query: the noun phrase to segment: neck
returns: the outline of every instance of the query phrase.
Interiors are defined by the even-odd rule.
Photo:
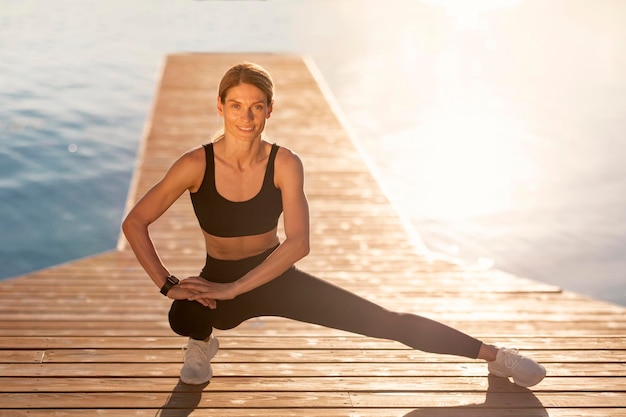
[[[247,141],[235,139],[224,138],[223,143],[219,145],[223,158],[241,169],[245,168],[266,157],[265,152],[264,142],[259,138],[252,141]]]

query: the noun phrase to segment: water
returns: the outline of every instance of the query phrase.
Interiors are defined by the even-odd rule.
[[[619,0],[594,2],[487,0],[472,2],[450,0],[340,1],[146,1],[0,0],[0,278],[6,278],[115,248],[143,124],[149,112],[164,54],[184,51],[302,53],[313,58],[390,198],[430,249],[461,259],[475,267],[493,266],[626,306],[626,166],[620,162],[626,152],[626,28],[626,3]]]

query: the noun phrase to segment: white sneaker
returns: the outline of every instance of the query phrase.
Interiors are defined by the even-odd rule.
[[[219,348],[219,340],[211,334],[209,341],[195,340],[190,338],[186,347],[183,347],[184,355],[184,364],[181,370],[180,378],[183,383],[193,385],[199,385],[207,383],[212,378],[212,371],[210,361],[215,355]]]
[[[517,349],[500,348],[497,354],[496,360],[488,363],[489,372],[499,377],[512,377],[515,384],[524,387],[529,387],[537,384],[542,381],[546,374],[546,371],[544,367],[531,359],[520,355]]]

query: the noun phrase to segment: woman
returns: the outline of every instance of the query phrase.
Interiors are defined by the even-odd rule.
[[[139,262],[164,295],[174,300],[169,315],[170,325],[175,332],[189,339],[180,378],[186,384],[203,384],[212,377],[210,361],[219,348],[218,340],[212,334],[212,328],[231,329],[248,319],[261,316],[279,316],[369,336],[394,340],[424,351],[487,360],[490,373],[503,377],[512,377],[516,384],[527,387],[537,384],[545,375],[545,369],[532,360],[521,356],[514,350],[491,346],[447,326],[420,316],[390,311],[295,268],[294,264],[309,253],[309,211],[304,189],[303,163],[294,152],[266,141],[262,133],[273,109],[273,82],[269,73],[257,64],[243,63],[228,69],[219,86],[217,108],[224,121],[224,133],[213,142],[189,151],[177,160],[162,179],[134,207],[123,222],[123,230]],[[200,276],[179,280],[162,264],[148,232],[148,226],[157,219],[187,190],[190,194],[194,209],[205,239],[207,258]],[[278,218],[283,213],[285,239],[280,243],[277,232]]]

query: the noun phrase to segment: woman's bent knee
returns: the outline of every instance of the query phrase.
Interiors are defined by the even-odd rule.
[[[169,313],[169,320],[170,326],[174,332],[182,336],[190,337],[199,340],[204,339],[210,335],[212,330],[211,310],[203,306],[199,303],[195,301],[181,300],[175,300],[172,304]]]

